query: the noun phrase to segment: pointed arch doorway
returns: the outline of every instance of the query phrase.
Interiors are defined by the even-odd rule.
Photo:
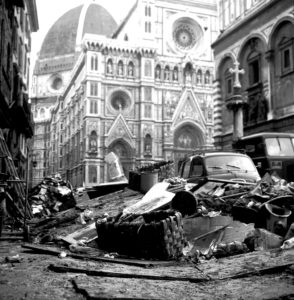
[[[175,130],[174,137],[174,159],[176,170],[176,175],[177,173],[179,164],[181,159],[196,149],[204,145],[204,137],[203,133],[198,127],[194,125],[189,123],[190,124],[184,124],[180,126]]]
[[[135,159],[133,154],[134,152],[130,145],[124,140],[122,139],[117,139],[110,144],[108,148],[108,153],[113,152],[119,157],[121,164],[123,168],[124,175],[125,175],[127,179],[129,176],[129,171],[134,168],[134,159]],[[107,176],[108,178],[108,173]]]

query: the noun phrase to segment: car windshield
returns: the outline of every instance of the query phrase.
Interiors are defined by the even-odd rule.
[[[256,169],[251,159],[247,157],[243,156],[231,155],[217,155],[219,156],[214,156],[206,157],[206,166],[208,174],[211,175],[217,173],[223,172],[224,170],[227,171],[239,171],[249,172],[256,171]]]

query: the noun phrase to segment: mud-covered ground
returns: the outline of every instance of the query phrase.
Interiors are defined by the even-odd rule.
[[[294,299],[294,268],[291,264],[294,260],[293,251],[289,250],[283,253],[271,252],[264,255],[250,254],[218,260],[206,261],[199,265],[194,265],[190,263],[177,263],[169,266],[159,265],[148,268],[112,263],[98,262],[87,260],[74,259],[69,257],[62,258],[52,255],[40,254],[22,247],[20,241],[0,241],[0,299],[148,299]],[[267,274],[252,275],[241,278],[232,279],[232,276],[242,277],[238,275],[255,270],[263,270],[273,268]],[[19,262],[8,262],[6,259],[19,254]],[[70,272],[57,272],[59,267],[69,268]],[[280,269],[274,266],[287,266]],[[99,272],[90,274],[90,270]]]

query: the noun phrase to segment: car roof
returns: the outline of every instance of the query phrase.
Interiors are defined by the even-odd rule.
[[[271,138],[276,137],[289,137],[294,138],[294,133],[278,132],[259,132],[261,133],[250,134],[252,135],[244,136],[240,139],[242,140],[251,139],[251,138],[264,137],[266,138],[267,137]]]
[[[187,159],[191,159],[195,157],[201,156],[202,157],[222,156],[240,156],[247,157],[249,156],[245,154],[237,151],[219,151],[215,150],[217,151],[210,151],[208,152],[204,151],[194,152],[188,156],[187,155]]]

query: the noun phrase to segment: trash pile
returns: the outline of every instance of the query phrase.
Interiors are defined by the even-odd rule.
[[[46,177],[36,186],[31,190],[29,196],[29,200],[32,210],[33,216],[38,218],[51,216],[52,214],[56,214],[57,212],[66,210],[70,208],[75,207],[76,201],[70,183],[63,180],[58,176],[53,177]]]
[[[56,243],[62,242],[69,250],[79,254],[96,252],[96,256],[108,257],[115,253],[114,257],[134,257],[142,259],[178,260],[182,258],[196,262],[240,254],[245,254],[253,251],[273,249],[288,249],[294,246],[294,183],[288,183],[284,180],[273,175],[266,174],[258,184],[227,180],[209,179],[196,185],[188,183],[181,178],[173,177],[167,178],[154,184],[147,193],[142,193],[129,187],[93,199],[83,200],[76,202],[70,185],[59,178],[45,178],[38,186],[34,188],[30,198],[34,216],[38,216],[40,220],[31,231],[44,236],[38,242],[45,243],[49,241]],[[164,169],[170,169],[170,165],[164,165]],[[71,229],[65,232],[66,225]],[[79,193],[86,193],[85,189]]]

